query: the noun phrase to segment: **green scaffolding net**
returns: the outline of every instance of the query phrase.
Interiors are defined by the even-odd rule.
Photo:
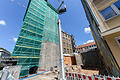
[[[57,28],[58,15],[59,14],[55,13],[55,11],[49,7],[47,7],[46,16],[44,29],[43,40],[44,41],[53,42],[58,44],[59,40],[58,42],[58,26]]]
[[[21,30],[17,41],[13,52],[12,55],[13,57],[17,57],[18,59],[17,65],[22,65],[21,74],[20,72],[20,77],[28,75],[31,68],[35,66],[39,67],[39,60],[41,57],[41,52],[42,42],[44,41],[53,42],[57,44],[58,42],[58,29],[57,25],[58,15],[56,10],[48,3],[44,0],[31,0],[28,5],[28,6],[24,19],[23,25]]]

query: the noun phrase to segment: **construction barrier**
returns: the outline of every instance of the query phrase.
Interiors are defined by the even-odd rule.
[[[20,71],[22,66],[20,65],[16,65],[18,66],[7,66],[3,68],[4,69],[0,71],[0,80],[17,80],[19,77]]]
[[[85,74],[71,73],[65,73],[66,80],[120,80],[120,78],[119,77],[115,77],[105,76],[99,76],[101,75],[97,76],[99,75],[96,76],[92,75],[94,76],[85,75]]]

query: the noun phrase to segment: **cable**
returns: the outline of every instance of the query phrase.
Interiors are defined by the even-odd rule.
[[[25,5],[22,4],[15,0],[11,0],[11,2],[14,2],[19,5],[25,8]]]

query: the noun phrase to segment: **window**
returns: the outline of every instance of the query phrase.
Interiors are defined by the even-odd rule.
[[[66,37],[66,41],[67,43],[67,39]]]
[[[69,42],[70,44],[70,39]]]
[[[65,37],[63,37],[63,40],[65,40]]]
[[[120,39],[118,39],[119,44],[120,43]]]
[[[117,38],[117,42],[119,43],[120,46],[120,38]]]
[[[119,0],[113,4],[116,6],[120,11],[120,0]]]
[[[110,19],[115,16],[119,14],[120,14],[120,0],[117,1],[113,4],[106,8],[100,12],[102,16],[103,16],[105,20]]]
[[[72,53],[72,50],[70,48],[70,53]]]
[[[108,7],[101,11],[101,13],[105,20],[109,19],[117,15],[117,13],[113,10],[111,6]]]
[[[69,49],[67,49],[67,53],[69,54]]]
[[[69,44],[69,47],[72,48],[71,44]]]
[[[69,46],[68,42],[67,44],[66,44],[68,48]]]
[[[65,46],[65,42],[63,42],[63,46]]]
[[[88,49],[88,46],[86,46],[85,49]]]
[[[64,53],[66,53],[66,48],[64,48]]]
[[[119,46],[120,46],[120,37],[116,37],[118,38],[115,38]]]
[[[65,34],[65,37],[67,37],[67,34]]]

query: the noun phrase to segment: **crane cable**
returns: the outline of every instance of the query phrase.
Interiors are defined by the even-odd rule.
[[[19,5],[25,8],[25,5],[24,5],[19,2],[15,0],[11,0],[11,2],[14,2]]]

